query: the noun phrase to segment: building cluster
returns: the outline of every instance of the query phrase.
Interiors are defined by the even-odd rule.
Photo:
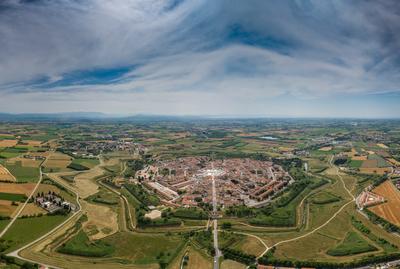
[[[43,156],[33,155],[27,154],[22,156],[24,157],[23,158],[27,159],[36,160],[42,160],[47,159]]]
[[[129,152],[134,153],[140,150],[144,151],[140,145],[130,140],[122,139],[118,139],[116,140],[104,140],[82,141],[68,141],[64,142],[63,149],[67,153],[69,153],[75,156],[84,157],[93,157],[102,153],[117,151],[125,151]]]
[[[400,180],[397,180],[395,183],[396,188],[399,190],[400,190]],[[400,170],[399,171],[400,173]]]
[[[46,194],[40,193],[38,193],[34,199],[34,203],[44,209],[50,213],[53,213],[60,210],[65,209],[63,210],[74,211],[75,209],[75,205],[66,201],[60,196],[54,193],[54,192],[50,192]]]
[[[242,205],[255,206],[260,205],[268,201],[277,193],[281,191],[293,181],[290,175],[280,166],[268,161],[262,161],[250,159],[241,159],[237,158],[213,161],[207,157],[187,157],[174,160],[166,161],[160,161],[137,172],[136,177],[141,180],[145,187],[155,192],[163,199],[178,206],[197,206],[202,203],[207,204],[212,204],[212,177],[215,181],[217,194],[218,204],[225,207],[236,205]]]
[[[372,192],[371,193],[372,186],[369,186],[362,192],[357,196],[356,201],[357,207],[361,210],[365,209],[364,208],[372,206],[385,202],[385,201],[384,197],[383,197]]]

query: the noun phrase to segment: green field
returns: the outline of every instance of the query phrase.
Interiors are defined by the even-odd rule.
[[[0,153],[0,158],[13,158],[21,155],[27,152],[28,150],[25,148],[19,147],[14,147],[12,148],[7,148],[3,149]]]
[[[363,162],[362,160],[352,160],[349,162],[349,166],[353,168],[360,168]]]
[[[368,156],[368,159],[375,160],[377,160],[378,164],[378,167],[382,168],[383,167],[388,167],[389,165],[382,157],[376,154],[372,154]]]
[[[323,191],[318,193],[312,197],[312,203],[317,204],[327,204],[337,202],[341,200],[341,198],[331,193],[326,191]]]
[[[5,166],[16,178],[18,182],[37,182],[39,178],[40,172],[39,173],[39,168],[31,167],[25,167],[21,166],[21,162],[17,162],[14,164],[7,164],[6,162]]]
[[[16,249],[21,246],[39,237],[47,232],[59,224],[66,219],[66,216],[40,216],[42,217],[22,218],[18,218],[15,222],[6,233],[2,238],[10,242],[10,246],[6,252],[9,252]]]
[[[86,159],[80,158],[82,159],[75,159],[71,162],[74,164],[78,164],[84,166],[88,168],[92,168],[99,164],[99,160],[97,159]]]
[[[5,219],[1,220],[0,221],[0,231],[2,231],[6,226],[9,222],[11,220]]]
[[[367,242],[367,241],[360,236],[357,232],[352,231],[348,233],[343,241],[335,247],[329,250],[328,250],[327,254],[333,256],[344,256],[353,255],[361,253],[373,251],[374,251],[378,249]]]
[[[24,202],[27,198],[27,196],[23,194],[8,193],[4,193],[0,192],[0,200],[6,200],[11,201]]]
[[[179,252],[184,243],[181,237],[172,235],[168,236],[161,234],[147,234],[119,232],[101,240],[115,247],[115,251],[113,256],[124,259],[126,259],[138,264],[146,264],[158,262],[160,254],[166,258],[172,258],[178,252]]]
[[[99,192],[87,198],[87,200],[92,202],[97,203],[109,205],[117,205],[119,202],[119,197],[115,194],[109,191],[107,191],[102,188]]]
[[[66,254],[82,256],[91,257],[102,257],[111,255],[114,251],[114,247],[106,242],[97,240],[98,241],[90,241],[88,237],[84,231],[80,230],[77,235],[76,235],[61,246],[58,250],[60,252]]]
[[[180,218],[194,219],[199,220],[203,220],[208,219],[208,215],[204,210],[196,208],[197,207],[194,207],[190,208],[180,208],[176,210],[173,212],[173,216]]]

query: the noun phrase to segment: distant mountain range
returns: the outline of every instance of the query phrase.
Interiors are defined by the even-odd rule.
[[[113,121],[132,121],[136,122],[157,121],[173,121],[182,120],[205,119],[209,117],[191,116],[174,116],[152,115],[130,115],[132,116],[107,114],[99,112],[66,112],[64,113],[24,113],[18,114],[4,113],[0,113],[0,122],[29,122],[33,121],[40,122],[49,122],[72,121],[106,121],[104,120]]]
[[[69,112],[67,113],[26,113],[18,114],[0,113],[0,121],[41,121],[62,120],[85,120],[104,119],[111,117],[103,113],[95,112]]]
[[[188,122],[197,121],[213,121],[217,120],[228,121],[288,121],[292,122],[297,121],[345,121],[345,122],[353,120],[361,121],[382,120],[400,120],[395,118],[391,119],[378,119],[342,118],[317,118],[319,117],[311,118],[307,117],[303,118],[299,118],[278,116],[265,117],[259,116],[248,117],[242,116],[185,116],[163,115],[149,115],[145,114],[129,115],[125,115],[107,114],[99,112],[67,112],[63,113],[23,113],[19,114],[5,113],[0,113],[0,122],[75,122],[79,121],[88,122],[105,121],[128,122],[135,122],[139,123],[169,121],[184,121]]]

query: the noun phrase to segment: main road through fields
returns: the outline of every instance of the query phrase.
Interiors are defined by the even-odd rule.
[[[213,239],[215,252],[214,259],[214,269],[219,269],[219,258],[221,255],[218,245],[218,230],[217,213],[218,209],[217,208],[217,198],[216,191],[215,176],[213,172],[212,177],[212,186],[213,206],[213,219],[214,217],[213,224]],[[214,169],[213,163],[212,165],[212,169]]]

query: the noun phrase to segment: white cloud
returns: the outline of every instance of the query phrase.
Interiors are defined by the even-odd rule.
[[[388,23],[395,24],[400,21],[397,13],[382,5],[363,3],[355,5],[346,1],[308,1],[220,0],[187,0],[174,9],[168,9],[173,0],[129,0],[89,1],[59,0],[33,4],[28,4],[16,1],[0,12],[0,82],[3,100],[25,100],[28,109],[44,101],[49,104],[42,109],[59,110],[64,105],[70,104],[71,109],[85,109],[110,112],[114,111],[121,112],[193,113],[208,114],[247,112],[240,106],[247,105],[253,111],[265,111],[263,105],[282,96],[290,96],[300,100],[313,100],[342,95],[364,95],[399,91],[400,73],[396,64],[396,48],[400,48],[397,38],[392,35],[397,26],[380,27]],[[62,82],[68,72],[98,68],[113,68],[123,66],[136,66],[133,70],[107,84],[77,85],[60,87],[42,88],[22,83],[32,79],[47,78],[46,83]],[[232,39],[229,30],[238,25],[243,33]],[[372,4],[377,11],[378,17],[372,23],[368,17]],[[389,36],[389,42],[385,43],[385,36]]]

